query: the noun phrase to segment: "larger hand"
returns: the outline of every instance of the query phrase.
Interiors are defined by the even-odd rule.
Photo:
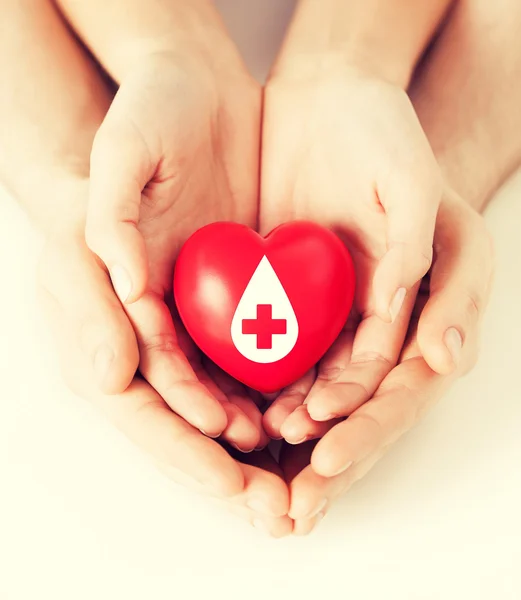
[[[373,397],[339,424],[327,423],[328,431],[314,448],[308,444],[288,449],[282,462],[288,475],[293,478],[291,485],[292,503],[289,515],[296,519],[295,531],[302,534],[314,526],[317,513],[324,511],[356,481],[364,476],[401,435],[408,431],[445,392],[455,379],[473,366],[477,356],[479,327],[489,293],[492,273],[492,256],[490,240],[482,218],[452,192],[441,205],[435,240],[436,254],[429,285],[425,285],[418,297],[414,312],[414,320],[398,365],[388,374]],[[440,375],[430,369],[421,354],[419,346],[422,327],[425,334],[450,322],[457,322],[465,336],[458,370],[448,375]]]
[[[266,530],[272,535],[278,537],[292,532],[292,522],[287,516],[289,505],[288,489],[272,460],[258,452],[254,453],[254,464],[244,464],[233,459],[219,443],[209,439],[173,412],[160,395],[142,378],[136,377],[125,392],[108,395],[101,392],[92,377],[89,363],[84,358],[84,352],[77,334],[82,318],[103,316],[106,323],[113,325],[116,320],[125,317],[117,303],[111,301],[113,294],[110,283],[102,266],[85,244],[82,234],[70,230],[58,238],[50,238],[41,261],[39,292],[54,338],[57,342],[64,375],[70,387],[79,395],[91,401],[126,435],[151,457],[164,472],[178,483],[215,498],[247,521]]]

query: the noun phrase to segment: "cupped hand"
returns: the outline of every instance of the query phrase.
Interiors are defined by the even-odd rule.
[[[441,204],[435,238],[435,257],[430,277],[422,286],[415,305],[409,333],[398,364],[387,376],[371,399],[341,422],[315,423],[308,416],[300,425],[313,437],[324,435],[317,443],[311,442],[297,446],[286,446],[280,462],[292,489],[290,515],[295,520],[294,533],[308,533],[338,497],[344,494],[352,484],[365,475],[389,448],[405,433],[412,428],[430,407],[440,399],[456,378],[468,372],[474,366],[478,352],[479,327],[488,298],[492,279],[492,254],[490,238],[482,218],[452,192]],[[458,368],[449,374],[438,374],[429,367],[424,356],[435,347],[434,339],[446,326],[455,326],[464,344],[458,348]],[[306,396],[306,380],[300,383],[300,401]],[[346,395],[346,406],[350,403]]]
[[[210,437],[220,436],[241,450],[248,451],[267,443],[258,409],[243,387],[233,384],[212,366],[208,367],[177,319],[171,292],[175,259],[183,242],[200,227],[214,221],[230,220],[255,226],[257,211],[259,134],[261,91],[242,68],[217,67],[202,54],[191,48],[189,54],[159,53],[143,58],[125,77],[95,138],[91,156],[91,177],[86,232],[87,245],[103,262],[134,329],[139,349],[139,370],[146,380],[174,411]],[[109,374],[112,368],[112,349],[108,348],[100,358],[99,368]]]
[[[345,243],[352,255],[357,275],[357,289],[351,316],[335,347],[308,378],[313,384],[308,406],[310,415],[317,421],[345,416],[368,400],[397,361],[402,347],[419,282],[431,265],[434,226],[441,196],[441,180],[436,161],[406,93],[395,86],[353,70],[305,79],[278,74],[269,82],[265,95],[260,218],[261,230],[268,231],[277,224],[296,218],[310,219],[333,229]],[[265,426],[270,435],[300,442],[306,437],[290,428],[290,420],[281,431],[283,421],[301,402],[301,383],[286,392],[266,415]],[[452,359],[443,350],[444,340],[436,338],[427,359],[431,367],[441,370],[453,369]],[[431,361],[434,352],[443,360]]]
[[[118,428],[151,457],[161,470],[178,483],[214,498],[250,523],[276,537],[287,535],[292,531],[292,522],[287,515],[289,507],[289,492],[280,470],[267,453],[254,452],[250,464],[234,459],[220,443],[207,437],[175,413],[163,398],[147,381],[137,375],[123,393],[104,394],[92,377],[90,365],[84,356],[98,335],[108,335],[119,359],[135,367],[137,352],[133,331],[120,304],[114,294],[110,280],[100,262],[85,244],[82,232],[69,229],[63,234],[49,239],[40,264],[39,281],[39,295],[57,345],[65,380],[74,392],[95,404]]]

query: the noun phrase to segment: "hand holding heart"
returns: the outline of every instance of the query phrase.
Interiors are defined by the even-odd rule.
[[[179,57],[160,55],[141,60],[123,81],[93,144],[86,232],[87,243],[110,273],[111,280],[80,237],[73,235],[51,240],[42,263],[42,288],[51,321],[62,343],[64,367],[72,386],[100,406],[118,426],[147,451],[178,481],[198,480],[198,488],[224,499],[251,521],[261,522],[273,535],[284,535],[292,528],[286,512],[298,519],[297,532],[311,527],[323,496],[334,498],[328,482],[304,465],[310,456],[283,452],[282,474],[267,456],[252,455],[249,467],[232,459],[222,447],[198,431],[217,436],[245,451],[267,444],[266,431],[274,437],[284,434],[291,442],[300,441],[299,421],[292,430],[291,421],[304,416],[304,437],[322,435],[332,424],[322,420],[309,435],[309,413],[301,406],[313,384],[313,394],[323,385],[328,393],[315,403],[316,410],[341,415],[361,407],[397,359],[414,299],[415,284],[428,267],[434,222],[438,205],[436,172],[429,190],[432,204],[412,193],[391,195],[390,204],[366,191],[374,189],[374,178],[368,177],[364,195],[364,173],[360,173],[352,193],[347,193],[342,147],[334,148],[336,126],[320,127],[333,113],[327,105],[316,115],[309,111],[311,94],[302,96],[305,107],[295,116],[296,101],[282,110],[283,103],[268,89],[265,117],[261,219],[263,233],[284,221],[299,217],[334,227],[353,257],[359,278],[354,307],[365,316],[353,342],[354,321],[348,320],[346,328],[321,365],[318,380],[314,365],[305,377],[286,389],[262,420],[255,396],[203,358],[176,317],[170,293],[174,264],[184,241],[204,224],[226,220],[254,226],[257,217],[258,157],[260,130],[260,90],[239,66],[233,73],[218,71],[199,56]],[[302,167],[294,178],[299,148],[285,145],[305,121],[311,115],[318,123],[311,129],[324,133],[313,140],[302,139]],[[424,209],[417,230],[409,217],[398,246],[386,251],[386,233],[390,233],[391,215],[415,215]],[[386,322],[395,286],[413,287],[393,323]],[[422,175],[432,167],[424,139],[414,135],[406,156],[423,158]],[[92,381],[83,355],[94,356],[96,386]],[[352,450],[341,446],[330,464],[343,462]],[[417,249],[410,263],[403,260],[402,246]],[[438,325],[426,346],[440,347]],[[79,352],[69,337],[81,329]],[[372,131],[375,150],[386,144]],[[414,373],[406,369],[403,385],[408,386]],[[81,271],[85,277],[74,288],[70,284]],[[287,153],[279,156],[274,133]],[[400,181],[406,181],[411,170],[402,168]],[[355,162],[357,147],[344,155]],[[409,184],[420,193],[424,188],[415,180]],[[291,482],[291,507],[284,479]],[[138,361],[142,378],[132,379]],[[350,92],[357,89],[351,79],[347,84]],[[363,164],[378,164],[365,156]],[[111,281],[121,301],[114,299]],[[296,409],[281,432],[283,421]],[[352,361],[355,348],[361,361]],[[283,89],[291,96],[291,84]],[[395,172],[388,164],[386,174]]]
[[[105,263],[137,338],[140,372],[167,406],[190,424],[245,451],[267,444],[265,430],[273,437],[285,436],[290,442],[302,442],[299,420],[307,410],[299,407],[316,375],[313,361],[305,366],[313,371],[297,385],[299,393],[288,387],[264,416],[264,422],[251,395],[200,355],[179,321],[172,320],[171,284],[175,261],[182,243],[204,224],[224,220],[253,225],[256,217],[257,163],[260,129],[260,90],[245,76],[228,78],[191,59],[181,65],[169,57],[153,57],[124,80],[94,141],[86,234],[87,244]],[[438,175],[434,160],[405,97],[383,85],[389,112],[387,121],[371,127],[368,122],[346,147],[345,140],[362,108],[374,116],[380,113],[380,105],[367,106],[363,98],[376,98],[383,91],[377,83],[349,79],[340,90],[354,105],[333,114],[327,98],[327,84],[317,106],[303,87],[276,82],[267,92],[262,170],[261,226],[264,232],[283,221],[302,217],[334,228],[353,256],[358,278],[354,315],[320,367],[312,393],[315,420],[311,438],[328,429],[331,414],[342,417],[364,404],[397,361],[420,280],[431,264],[433,229],[439,201]],[[313,139],[295,135],[309,117],[313,120]],[[279,381],[283,386],[299,375],[300,363]],[[334,339],[330,338],[316,355],[316,361]],[[375,155],[357,160],[357,154],[363,150]]]
[[[353,70],[299,78],[280,72],[268,84],[265,96],[260,222],[262,231],[268,231],[279,223],[294,219],[309,219],[333,229],[349,247],[355,266],[357,286],[353,309],[343,332],[331,350],[309,377],[316,380],[303,408],[293,392],[283,394],[264,417],[265,429],[273,436],[282,436],[294,443],[319,434],[327,426],[314,423],[347,416],[371,398],[384,378],[397,363],[404,341],[419,282],[431,265],[434,227],[441,194],[440,177],[435,159],[407,96],[400,88]],[[428,341],[435,347],[425,354],[430,366],[442,373],[455,369],[455,358],[449,354],[444,338],[444,330]]]
[[[174,265],[179,248],[189,235],[207,222],[229,220],[252,225],[256,217],[256,205],[260,88],[243,71],[213,73],[211,65],[196,54],[183,59],[155,56],[143,62],[121,86],[95,139],[91,159],[91,181],[86,230],[87,244],[104,262],[110,273],[114,287],[135,330],[140,356],[139,371],[176,413],[211,437],[219,436],[245,452],[267,444],[267,438],[260,426],[260,412],[242,386],[232,384],[212,365],[207,364],[180,324],[173,321],[172,282]]]
[[[321,45],[340,7],[307,3],[310,13],[299,11],[303,36],[289,32],[291,50],[274,71],[266,90],[261,133],[261,89],[248,75],[211,2],[112,2],[109,13],[99,0],[85,3],[62,0],[30,8],[7,3],[6,21],[16,23],[2,41],[21,50],[6,65],[5,121],[17,132],[1,162],[2,175],[44,231],[47,241],[39,276],[39,290],[58,344],[66,379],[77,393],[90,399],[174,479],[211,495],[274,536],[308,532],[341,493],[360,477],[473,360],[477,328],[488,293],[491,269],[490,246],[482,220],[455,194],[447,190],[440,205],[441,187],[437,166],[405,93],[388,82],[398,77],[405,87],[409,65],[403,55],[384,57],[382,48],[400,50],[407,29],[427,41],[428,30],[405,23],[409,10],[396,3],[404,28],[393,30],[353,3],[342,3],[362,20],[341,20],[392,34],[364,66],[383,70],[381,80],[346,65],[370,58],[364,51],[342,57]],[[501,114],[512,114],[497,105],[487,118],[474,106],[466,123],[451,103],[456,91],[462,106],[473,107],[476,82],[490,79],[487,71],[461,89],[470,64],[465,52],[452,73],[452,86],[431,97],[448,62],[444,50],[427,71],[435,83],[418,82],[428,120],[451,180],[486,197],[499,180],[480,145],[484,139],[508,140],[505,130],[495,137],[470,135],[477,113],[492,132]],[[177,305],[196,343],[243,383],[227,375],[202,355],[179,320],[170,291],[175,261],[183,283]],[[265,451],[244,454],[208,438],[214,436],[244,452],[267,445],[267,433],[294,443],[317,437],[320,441],[283,446],[279,465]],[[205,252],[200,236],[224,231],[234,262],[222,255],[218,238],[215,252]],[[289,384],[262,417],[261,399],[242,383],[266,390]],[[431,263],[433,241],[436,250],[427,305],[419,282]],[[190,255],[199,257],[210,273],[198,288],[197,269],[190,270]],[[304,219],[309,223],[284,225],[266,239],[243,226],[259,227],[263,235],[287,220]],[[204,225],[225,220],[236,224],[210,226],[190,239],[188,255],[178,253],[183,243]],[[350,250],[358,280],[351,317],[346,320],[353,294]],[[262,295],[276,275],[277,304]],[[225,287],[210,272],[229,266]],[[430,11],[418,10],[411,21],[433,20]],[[253,315],[247,306],[260,290],[262,301]],[[459,19],[466,39],[486,39],[482,34],[467,36],[468,19]],[[334,30],[331,49],[351,34]],[[496,160],[507,173],[514,162],[503,157]],[[210,327],[199,327],[209,312],[214,320]],[[342,326],[343,330],[324,358],[319,360]],[[286,317],[276,314],[274,304],[285,306]],[[463,167],[457,152],[467,149]],[[330,311],[313,310],[328,301]],[[115,99],[109,77],[119,86]],[[444,123],[435,136],[431,124]],[[284,69],[296,58],[300,67]],[[45,90],[30,102],[35,88]],[[53,65],[52,83],[46,65]]]

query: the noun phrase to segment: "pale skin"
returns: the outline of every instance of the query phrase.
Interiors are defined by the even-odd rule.
[[[366,286],[366,298],[374,298],[374,317],[364,343],[386,339],[387,361],[367,361],[353,369],[352,346],[363,332],[345,332],[319,368],[329,378],[313,373],[281,395],[264,417],[264,426],[271,435],[323,437],[310,459],[309,444],[287,448],[282,457],[283,472],[257,452],[246,466],[197,429],[249,449],[266,443],[254,397],[203,363],[168,319],[163,298],[177,248],[191,231],[208,221],[228,218],[255,225],[260,91],[250,79],[215,15],[205,2],[192,2],[181,29],[193,28],[189,53],[182,35],[172,35],[180,14],[177,3],[154,2],[144,16],[137,3],[108,35],[114,15],[102,16],[95,3],[61,2],[61,9],[121,88],[114,104],[106,81],[67,31],[53,7],[42,1],[35,12],[35,2],[6,3],[7,18],[19,19],[30,40],[4,36],[5,56],[23,55],[18,64],[2,64],[2,77],[17,84],[0,101],[0,126],[16,132],[9,155],[2,157],[0,172],[49,239],[41,270],[42,297],[57,339],[62,342],[65,374],[76,390],[100,406],[118,426],[147,451],[179,482],[197,481],[195,488],[217,497],[248,520],[277,536],[308,532],[338,496],[369,469],[387,447],[413,423],[473,361],[479,320],[486,302],[491,268],[490,241],[476,211],[520,158],[508,125],[501,129],[506,114],[515,117],[515,97],[490,95],[490,104],[503,119],[500,123],[474,105],[476,87],[484,86],[479,43],[468,49],[477,58],[464,95],[458,86],[469,65],[453,45],[457,35],[484,42],[478,17],[472,20],[474,39],[462,14],[471,7],[462,1],[410,89],[411,99],[443,172],[446,192],[422,198],[424,227],[439,250],[431,277],[431,300],[421,314],[417,344],[413,334],[399,357],[418,282],[429,265],[413,266],[405,280],[396,281],[409,267],[386,250],[385,235],[391,223],[380,224],[384,240],[370,240],[372,268],[384,273]],[[297,65],[305,53],[327,63],[328,82],[360,104],[368,82],[396,103],[389,114],[411,125],[402,151],[422,155],[427,179],[438,189],[437,167],[413,111],[400,87],[408,84],[416,62],[448,6],[441,2],[427,13],[410,11],[410,2],[395,2],[396,16],[416,18],[394,41],[386,40],[386,70],[377,74],[380,32],[363,29],[367,13],[358,13],[357,45],[336,43],[349,38],[349,31],[327,36],[335,48],[323,47],[306,28],[315,3],[303,2],[267,90],[264,136],[285,134],[276,123],[287,99],[305,92],[314,76]],[[300,202],[294,193],[271,209],[266,184],[282,197],[293,183],[270,175],[269,155],[262,157],[261,228],[290,216],[342,221],[335,202],[346,191],[333,188],[321,169],[304,184],[317,186],[329,202]],[[465,117],[478,112],[485,136],[477,137],[454,107],[449,83],[442,92],[433,84],[447,69],[443,53],[451,52],[451,82],[466,106]],[[312,420],[303,404],[311,388],[317,411],[332,402],[337,415],[354,415],[342,423]],[[108,342],[114,354],[109,380],[92,378],[97,348]],[[403,284],[410,290],[393,323],[389,323],[390,289]],[[107,273],[116,265],[123,268],[131,281],[119,301]],[[196,149],[182,132],[209,113],[209,130],[203,129]],[[487,141],[497,136],[505,153],[489,174]],[[442,337],[452,326],[458,329],[463,343],[456,361]],[[200,212],[183,194],[206,200],[205,182],[224,202],[211,202]],[[154,120],[163,113],[183,148],[165,146],[163,119]],[[176,236],[165,238],[154,227],[154,210],[158,210]],[[363,241],[368,225],[353,208],[345,225],[359,227]],[[49,91],[35,104],[20,103],[34,88]],[[504,44],[516,43],[511,20],[504,24]],[[332,22],[341,22],[339,11],[349,3],[330,3]],[[360,398],[351,392],[358,379],[371,392]],[[242,99],[240,111],[225,93],[231,86]],[[211,151],[216,142],[227,158],[217,165]],[[491,8],[477,5],[483,28]],[[203,43],[193,45],[198,38],[212,40],[211,60]],[[147,268],[166,255],[157,276]],[[193,180],[179,167],[188,164],[199,175]],[[282,406],[289,421],[271,419]],[[135,378],[124,392],[138,364],[145,379]],[[144,110],[140,102],[144,95],[156,110]],[[89,154],[94,140],[91,180],[89,186]],[[51,63],[55,79],[50,87],[46,74]],[[193,406],[198,404],[205,423],[198,422]],[[496,86],[507,74],[495,68]],[[290,148],[289,158],[294,166],[298,149]],[[201,89],[213,92],[202,101],[197,97]],[[152,234],[162,240],[159,248],[151,244]],[[179,97],[191,99],[175,111]],[[165,327],[169,337],[156,344]],[[296,120],[298,103],[289,102]],[[363,176],[357,184],[356,193],[364,187]],[[339,144],[334,136],[323,144]],[[476,176],[485,180],[474,189]],[[212,137],[212,148],[202,142]],[[13,44],[25,50],[15,54]]]

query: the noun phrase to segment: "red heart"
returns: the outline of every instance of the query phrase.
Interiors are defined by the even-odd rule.
[[[281,225],[264,238],[246,226],[225,222],[216,223],[203,227],[191,236],[182,248],[177,261],[174,278],[174,294],[180,316],[189,334],[202,351],[227,373],[252,388],[265,393],[277,391],[295,381],[320,360],[344,326],[353,302],[355,283],[353,263],[347,250],[337,236],[327,229],[313,223],[299,221]]]

